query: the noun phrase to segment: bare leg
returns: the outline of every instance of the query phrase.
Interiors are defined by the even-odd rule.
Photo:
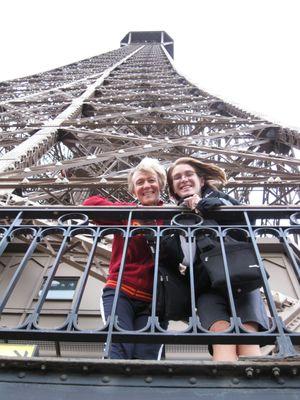
[[[239,356],[247,356],[252,357],[261,356],[261,352],[260,347],[259,345],[250,345],[244,344],[246,345],[238,345],[237,348],[237,352]],[[258,327],[257,323],[252,322],[248,322],[248,323],[243,324],[246,330],[253,332],[257,332],[258,331]]]
[[[225,345],[221,344],[223,345],[213,345],[213,360],[216,361],[227,361],[232,362],[237,361],[237,346],[235,345]],[[220,320],[221,321],[217,321],[210,327],[210,331],[214,332],[218,332],[225,331],[230,325],[228,321]]]

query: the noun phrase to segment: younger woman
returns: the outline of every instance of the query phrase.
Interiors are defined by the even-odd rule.
[[[226,184],[226,176],[223,170],[214,164],[205,163],[189,157],[184,157],[176,160],[168,170],[167,177],[169,187],[170,195],[180,203],[185,205],[192,210],[198,210],[205,215],[206,212],[223,205],[239,205],[237,201],[224,193],[216,189],[216,185]],[[211,287],[207,276],[201,270],[201,286],[206,278],[206,287],[198,291],[196,300],[197,304],[197,310],[201,323],[204,328],[213,332],[225,331],[230,325],[230,310],[227,296]],[[241,318],[244,328],[249,331],[268,330],[268,321],[263,302],[258,289],[242,295],[235,298],[235,305],[237,312],[237,316]],[[259,345],[216,345],[211,346],[213,347],[213,359],[216,361],[236,361],[239,356],[257,356],[261,355]],[[184,254],[179,245],[179,257],[183,260]],[[196,248],[194,258],[199,259]],[[174,260],[174,251],[172,255]]]

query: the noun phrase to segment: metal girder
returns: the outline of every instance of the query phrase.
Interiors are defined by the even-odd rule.
[[[42,84],[42,75],[27,78],[33,89],[22,96],[18,93],[14,99],[7,95],[7,100],[1,103],[0,124],[2,131],[2,157],[8,164],[10,155],[28,154],[18,166],[15,158],[13,170],[0,170],[0,187],[4,193],[15,183],[25,197],[43,194],[40,200],[45,204],[72,204],[81,203],[91,189],[103,195],[111,195],[115,198],[131,198],[123,184],[129,169],[144,156],[148,155],[159,158],[166,167],[175,159],[182,156],[191,156],[215,163],[225,169],[230,179],[228,189],[244,200],[249,201],[251,192],[261,190],[263,200],[277,204],[285,204],[291,200],[298,203],[299,162],[295,156],[294,148],[300,147],[300,136],[297,132],[259,118],[219,99],[193,85],[176,71],[173,61],[163,45],[152,43],[143,43],[143,48],[136,53],[138,42],[109,53],[104,59],[99,57],[67,66],[44,75],[50,80],[59,75],[58,82],[53,82],[53,89]],[[31,145],[44,129],[42,124],[47,124],[52,140],[48,144],[40,138],[40,152],[33,154]],[[122,55],[126,62],[119,63],[109,74],[103,75],[108,62]],[[76,111],[62,119],[60,110],[71,103],[77,103]],[[23,125],[18,112],[23,109],[30,104],[29,124]],[[76,65],[80,71],[76,80],[70,80],[71,71],[76,71]],[[99,76],[97,65],[101,71],[100,86],[95,87],[95,78]],[[59,196],[47,188],[47,184],[61,192]],[[85,97],[82,93],[88,91],[87,87],[94,87]],[[87,187],[81,197],[79,192],[82,187]],[[25,88],[25,78],[18,83]],[[12,142],[19,143],[14,151]],[[26,143],[31,144],[25,150]],[[81,99],[79,106],[76,99]]]
[[[275,363],[269,361],[251,362],[243,361],[230,364],[218,364],[208,361],[192,362],[170,362],[166,361],[156,362],[128,360],[106,360],[98,361],[69,359],[55,360],[34,358],[25,360],[17,359],[3,359],[1,363],[0,378],[0,386],[1,394],[6,398],[28,400],[34,398],[50,399],[71,397],[75,400],[80,399],[86,392],[91,400],[102,398],[113,399],[119,399],[122,392],[122,399],[173,399],[195,399],[204,398],[210,400],[216,399],[235,400],[242,398],[248,400],[263,397],[268,400],[281,400],[288,399],[295,400],[299,398],[299,362]]]
[[[42,147],[44,151],[54,144],[55,139],[56,141],[57,128],[67,120],[78,115],[84,102],[92,96],[96,88],[101,85],[111,72],[125,62],[143,47],[140,47],[133,51],[127,56],[123,58],[112,66],[106,69],[98,79],[93,83],[88,85],[84,93],[79,97],[73,100],[71,104],[53,120],[46,123],[43,129],[39,130],[26,140],[8,153],[0,158],[0,171],[3,172],[9,169],[13,169],[18,166],[25,167],[29,152],[38,152],[40,157],[40,148]]]
[[[219,154],[223,156],[227,156],[226,160],[222,161],[215,160],[210,162],[218,163],[226,161],[228,163],[227,167],[230,171],[231,166],[234,169],[239,168],[247,159],[249,163],[253,161],[265,161],[269,165],[260,167],[259,165],[252,167],[248,167],[250,173],[250,168],[255,168],[255,173],[259,172],[264,173],[268,176],[282,176],[288,179],[290,176],[290,170],[284,170],[285,166],[294,167],[299,167],[300,161],[294,158],[279,156],[272,156],[264,154],[255,153],[241,149],[236,151],[231,147],[223,148],[204,146],[196,142],[197,137],[187,137],[189,138],[172,139],[165,139],[162,144],[162,140],[144,139],[141,141],[146,144],[132,146],[128,147],[124,144],[116,153],[113,149],[104,153],[85,156],[54,164],[47,164],[47,171],[60,171],[81,166],[85,166],[98,163],[107,160],[127,158],[134,155],[157,153],[162,151],[169,154],[171,148],[181,148],[186,151],[189,150],[189,155],[195,157],[195,153],[201,152],[203,154],[213,153],[214,155]],[[41,165],[32,167],[28,170],[18,169],[0,173],[0,177],[13,177],[18,175],[24,177],[43,173],[45,168]],[[269,171],[269,166],[273,164],[277,166],[282,166],[282,172],[278,169]],[[121,138],[115,135],[116,140],[121,140]],[[136,142],[142,142],[137,138]],[[234,160],[228,157],[236,157]],[[110,134],[110,140],[113,134]],[[300,178],[300,172],[297,177]]]

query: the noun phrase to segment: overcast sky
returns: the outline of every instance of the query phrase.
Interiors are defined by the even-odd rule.
[[[246,110],[288,127],[300,129],[300,62],[299,58],[300,39],[299,0],[148,0],[107,0],[6,0],[1,3],[1,22],[0,26],[1,44],[0,81],[40,72],[118,48],[120,41],[127,32],[133,30],[164,30],[175,40],[175,65],[178,71],[199,87],[221,98]]]

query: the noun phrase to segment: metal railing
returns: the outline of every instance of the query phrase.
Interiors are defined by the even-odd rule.
[[[109,357],[109,350],[112,342],[127,342],[183,344],[277,344],[276,357],[286,357],[298,355],[295,346],[300,344],[300,333],[289,330],[277,312],[259,246],[259,239],[263,237],[271,237],[279,243],[292,268],[298,287],[300,282],[299,253],[297,242],[299,235],[300,207],[256,207],[236,206],[234,207],[223,207],[207,216],[206,225],[188,220],[190,215],[185,209],[173,207],[12,207],[0,209],[0,256],[4,255],[16,245],[26,242],[25,250],[9,282],[0,295],[0,323],[13,292],[17,289],[22,275],[29,266],[30,259],[40,246],[47,245],[50,239],[56,238],[52,245],[55,250],[55,256],[51,266],[46,273],[44,284],[31,309],[27,310],[22,322],[13,327],[0,326],[0,339],[5,341],[16,340],[38,340],[84,342],[106,342],[105,357]],[[193,240],[200,234],[213,234],[221,244],[227,285],[228,301],[232,316],[230,328],[225,332],[212,333],[202,327],[197,313],[194,286],[193,268],[189,268],[190,280],[191,310],[183,330],[176,331],[163,328],[156,313],[158,271],[162,238],[176,232],[185,236],[190,252]],[[270,326],[268,330],[260,332],[249,332],[244,329],[235,307],[234,294],[231,287],[224,243],[225,237],[233,231],[244,236],[248,242],[252,243],[263,280],[263,290],[270,316]],[[151,313],[145,328],[139,331],[125,331],[119,327],[116,312],[118,297],[121,288],[123,271],[126,267],[127,246],[134,235],[147,235],[154,247],[154,258],[153,289]],[[78,315],[81,302],[87,286],[98,244],[108,238],[112,235],[121,235],[124,240],[123,251],[111,315],[100,329],[82,329],[78,324]],[[60,326],[51,328],[42,327],[39,323],[42,308],[47,300],[47,295],[56,276],[57,270],[73,239],[78,236],[90,238],[91,243],[68,315]],[[96,224],[91,221],[102,221]]]

